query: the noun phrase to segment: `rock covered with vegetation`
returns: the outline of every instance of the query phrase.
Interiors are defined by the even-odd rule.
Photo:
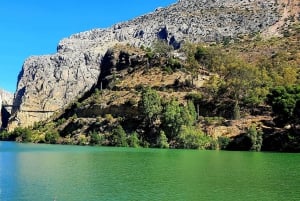
[[[136,47],[129,45],[117,45],[107,51],[101,62],[101,71],[97,84],[87,93],[72,103],[63,112],[58,112],[47,121],[36,123],[33,127],[16,129],[14,132],[1,134],[3,138],[21,141],[87,145],[175,148],[210,149],[282,151],[300,152],[300,133],[299,108],[300,104],[299,75],[300,57],[299,40],[300,28],[298,22],[288,28],[289,34],[284,37],[262,40],[261,35],[249,35],[234,43],[223,42],[218,44],[198,43],[200,44],[185,43],[181,49],[176,50],[163,40],[155,41],[152,48]]]
[[[129,44],[138,47],[142,46],[149,47],[155,40],[160,39],[164,40],[175,49],[179,48],[183,45],[183,41],[198,42],[208,41],[213,42],[230,42],[234,39],[250,33],[256,33],[266,31],[271,27],[276,25],[284,19],[291,21],[298,19],[298,13],[290,12],[284,15],[286,10],[297,6],[294,1],[276,0],[265,1],[259,0],[247,1],[249,0],[222,0],[214,1],[182,0],[166,8],[161,8],[157,9],[152,13],[139,17],[130,21],[117,24],[112,27],[105,29],[97,29],[81,33],[75,34],[61,41],[58,46],[56,54],[28,58],[24,64],[18,80],[18,86],[14,101],[15,109],[10,120],[9,129],[11,130],[19,125],[24,126],[30,126],[37,121],[46,119],[56,111],[62,109],[75,98],[81,96],[93,86],[97,82],[100,71],[101,61],[107,50],[118,43]]]

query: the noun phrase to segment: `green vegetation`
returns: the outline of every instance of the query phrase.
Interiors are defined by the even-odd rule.
[[[141,100],[139,104],[141,109],[142,113],[145,117],[148,122],[151,123],[157,119],[159,114],[161,113],[162,109],[161,101],[159,96],[158,93],[150,88],[147,88],[143,90]]]
[[[256,126],[257,125],[253,125],[248,129],[247,134],[248,138],[249,137],[251,142],[251,146],[250,150],[253,151],[260,151],[261,149],[262,144],[263,140],[262,137],[262,133],[261,131],[257,131]]]
[[[203,131],[200,130],[192,126],[182,126],[179,133],[178,138],[179,146],[180,148],[193,149],[211,149],[214,140],[204,134]]]
[[[275,116],[276,116],[276,120],[277,124],[282,125],[284,125],[288,123],[298,123],[294,121],[296,121],[299,119],[299,115],[300,95],[300,85],[296,85],[292,86],[282,86],[276,87],[271,90],[271,92],[268,97],[268,101],[270,105],[271,105]]]
[[[112,131],[112,135],[111,133],[112,141],[111,139],[112,146],[124,147],[128,147],[128,145],[126,137],[126,133],[122,127],[123,126],[119,125],[114,129]]]
[[[166,136],[164,131],[160,131],[159,137],[157,139],[157,147],[162,148],[169,148],[168,138]]]
[[[59,133],[56,131],[54,131],[50,132],[52,131],[47,131],[45,135],[45,141],[46,143],[55,144],[57,143],[60,137]]]
[[[129,147],[137,148],[140,147],[140,140],[139,140],[137,132],[133,132],[129,137],[128,135],[128,141],[127,139]]]

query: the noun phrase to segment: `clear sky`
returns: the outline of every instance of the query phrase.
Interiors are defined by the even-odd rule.
[[[41,0],[0,0],[0,7],[0,88],[4,89],[11,92],[15,92],[17,81],[17,77],[22,67],[24,60],[31,55],[39,55],[55,53],[58,42],[63,38],[72,34],[96,28],[102,28],[109,27],[114,24],[119,22],[128,20],[143,14],[153,11],[158,7],[164,7],[176,2],[178,0],[112,0],[108,1],[104,0],[51,0],[47,1]]]

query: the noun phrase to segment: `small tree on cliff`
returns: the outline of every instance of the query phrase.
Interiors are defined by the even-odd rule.
[[[143,90],[141,100],[139,103],[139,108],[140,106],[141,111],[145,118],[148,123],[151,124],[156,120],[161,113],[162,112],[162,108],[161,101],[160,97],[156,91],[151,89],[152,88],[147,87],[147,88]]]
[[[165,131],[169,140],[172,140],[178,137],[180,131],[182,126],[190,126],[194,125],[197,116],[194,105],[190,100],[187,105],[187,106],[180,105],[179,102],[173,99],[166,105],[165,110],[163,114],[163,119],[162,117],[164,131]]]
[[[114,129],[112,131],[112,142],[111,142],[113,146],[124,147],[128,147],[128,145],[126,137],[126,133],[121,125],[119,125]]]

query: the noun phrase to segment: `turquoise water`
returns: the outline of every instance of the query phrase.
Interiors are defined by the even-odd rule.
[[[92,147],[49,145],[21,144],[6,142],[0,142],[0,201],[93,201],[128,200],[132,201],[155,200],[175,200],[190,201],[194,200],[217,201],[233,201],[237,200],[246,201],[268,201],[296,201],[300,200],[300,154],[236,152],[210,151],[177,150],[139,149],[122,148]]]

